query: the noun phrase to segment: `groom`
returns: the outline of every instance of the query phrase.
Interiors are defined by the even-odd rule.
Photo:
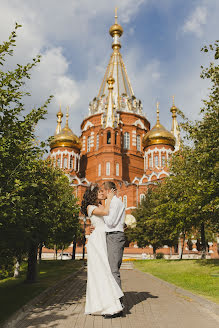
[[[112,273],[116,281],[121,288],[120,268],[122,261],[123,254],[125,242],[124,228],[125,214],[125,208],[122,202],[115,194],[111,201],[110,205],[109,214],[108,216],[104,216],[104,220],[106,228],[106,237],[108,257],[109,262]],[[103,196],[105,200],[108,194],[112,189],[117,190],[115,183],[110,181],[105,181],[102,186]]]

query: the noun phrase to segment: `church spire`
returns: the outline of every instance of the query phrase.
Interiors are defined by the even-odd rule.
[[[55,134],[56,135],[60,133],[62,128],[61,127],[62,120],[63,114],[61,110],[61,105],[60,105],[58,113],[56,114],[57,118],[57,125],[56,129]]]
[[[178,124],[176,117],[177,106],[176,108],[175,103],[175,98],[176,97],[172,96],[173,102],[173,104],[170,110],[172,113],[172,125],[171,132],[174,136],[176,140],[175,149],[175,151],[178,151],[180,147],[180,132]]]
[[[127,73],[125,65],[123,61],[122,56],[120,52],[121,47],[120,38],[123,34],[123,30],[122,26],[118,24],[117,7],[115,13],[115,20],[114,24],[110,27],[109,32],[113,39],[112,47],[113,49],[104,77],[99,90],[98,96],[93,99],[89,104],[89,115],[101,113],[106,117],[106,105],[109,98],[109,90],[107,81],[112,77],[115,81],[113,85],[112,95],[116,112],[122,111],[127,112],[132,112],[143,116],[142,109],[142,104],[140,100],[136,99]]]

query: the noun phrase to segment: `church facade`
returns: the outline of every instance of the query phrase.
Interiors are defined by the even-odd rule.
[[[123,28],[118,23],[116,14],[115,23],[110,28],[109,33],[113,39],[111,56],[97,96],[90,102],[87,116],[81,124],[81,136],[77,137],[69,127],[68,122],[69,115],[67,110],[65,127],[61,127],[63,114],[60,108],[57,114],[57,127],[50,145],[50,157],[56,166],[62,168],[68,177],[76,195],[80,202],[87,187],[93,183],[101,184],[105,181],[110,180],[116,183],[118,194],[126,208],[126,212],[129,213],[136,208],[145,196],[148,187],[163,179],[169,175],[168,164],[172,153],[180,148],[180,135],[176,117],[176,107],[173,100],[173,104],[170,110],[172,114],[172,128],[170,133],[160,122],[159,115],[159,106],[157,102],[157,122],[151,129],[150,123],[144,113],[141,101],[135,97],[120,50],[121,46],[120,39],[123,33]],[[130,245],[125,249],[126,253],[140,256],[143,254],[152,255],[152,248],[139,249],[135,243]],[[177,251],[166,246],[158,251],[167,255],[180,252],[181,241]],[[185,252],[197,254],[195,246],[192,251],[186,248]],[[86,232],[89,236],[89,227]]]

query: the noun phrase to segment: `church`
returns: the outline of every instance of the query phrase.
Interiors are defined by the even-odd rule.
[[[152,129],[150,123],[144,113],[141,100],[136,98],[121,54],[121,43],[120,39],[123,33],[123,27],[118,24],[116,12],[115,22],[108,31],[112,38],[112,53],[97,95],[90,101],[87,116],[81,124],[81,134],[78,138],[69,127],[69,114],[67,109],[65,125],[62,129],[63,114],[60,106],[57,116],[57,126],[50,144],[50,157],[54,165],[64,170],[80,202],[87,187],[92,183],[101,184],[108,179],[116,183],[118,195],[123,202],[127,213],[138,207],[149,187],[164,179],[169,175],[168,164],[172,154],[180,148],[180,135],[176,115],[177,109],[174,102],[170,110],[170,119],[172,119],[172,127],[170,132],[161,124],[159,116],[159,102],[156,109],[157,119]],[[125,248],[125,254],[129,254],[129,257],[142,258],[152,255],[153,251],[151,246],[142,249],[138,248],[137,243],[132,243]],[[180,240],[177,249],[171,249],[167,246],[159,250],[167,256],[174,254],[178,257],[181,245]],[[192,242],[192,246],[186,245],[184,252],[195,256],[198,252],[196,242]],[[213,255],[216,251],[212,242],[209,253]],[[89,223],[85,232],[89,238]]]

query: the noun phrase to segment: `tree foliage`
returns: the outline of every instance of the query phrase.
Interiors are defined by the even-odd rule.
[[[211,83],[210,93],[207,99],[203,101],[203,107],[200,112],[200,119],[194,122],[185,117],[182,111],[178,110],[178,113],[183,120],[181,127],[185,133],[185,141],[189,141],[192,146],[185,145],[177,152],[173,154],[170,169],[170,175],[161,186],[159,184],[153,192],[149,191],[146,195],[146,199],[134,213],[137,219],[137,226],[135,231],[131,232],[131,236],[134,235],[140,246],[145,246],[149,244],[159,247],[164,245],[164,242],[169,245],[171,240],[174,243],[180,236],[187,237],[194,235],[200,237],[202,249],[205,257],[206,245],[207,238],[213,239],[215,234],[219,233],[219,196],[218,184],[219,130],[218,118],[219,110],[219,67],[217,63],[219,56],[219,40],[214,43],[216,44],[205,47],[201,50],[207,52],[212,51],[214,54],[214,61],[206,68],[202,68],[201,78],[205,78],[210,79]]]
[[[63,243],[70,243],[74,234],[74,231],[78,229],[78,207],[67,177],[60,170],[53,167],[49,161],[42,160],[45,150],[46,142],[36,141],[35,128],[39,121],[46,118],[47,107],[51,100],[51,95],[41,107],[31,109],[25,108],[24,97],[31,95],[24,88],[25,84],[31,77],[31,71],[40,61],[40,55],[33,59],[31,63],[23,66],[18,64],[14,70],[4,71],[7,56],[12,56],[16,38],[16,33],[20,25],[16,24],[15,29],[11,34],[8,41],[0,45],[0,63],[2,67],[0,71],[0,214],[0,264],[4,262],[6,250],[20,261],[24,255],[28,255],[28,267],[27,280],[31,282],[36,280],[36,269],[37,249],[40,243],[46,243],[51,236],[59,235],[59,241]]]

